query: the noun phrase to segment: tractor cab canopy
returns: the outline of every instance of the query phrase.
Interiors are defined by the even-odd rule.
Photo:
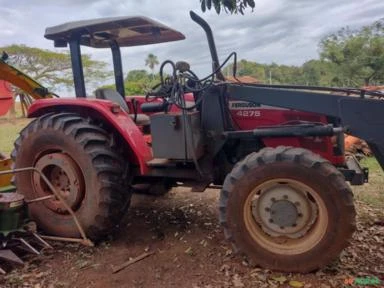
[[[125,96],[124,87],[124,76],[122,68],[120,47],[145,45],[182,40],[186,37],[181,33],[147,17],[121,17],[105,18],[70,22],[56,26],[47,28],[45,34],[45,38],[53,40],[55,47],[67,47],[68,43],[70,47],[76,97],[86,97],[86,95],[81,57],[80,45],[96,48],[111,48],[112,52],[114,68],[116,87],[117,91],[123,96]]]
[[[83,45],[98,48],[109,48],[111,42],[115,42],[121,47],[144,45],[181,40],[186,39],[183,34],[149,18],[143,17],[115,17],[111,18],[105,18],[70,22],[57,26],[46,28],[45,38],[55,41],[55,47],[66,47],[69,42],[75,38]]]

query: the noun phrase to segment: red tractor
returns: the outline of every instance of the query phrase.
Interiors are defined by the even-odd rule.
[[[192,11],[191,18],[202,27],[206,33],[212,58],[213,73],[201,79],[191,70],[188,63],[165,61],[160,68],[161,83],[145,97],[125,97],[120,47],[151,44],[185,39],[183,34],[152,20],[142,17],[122,17],[73,22],[48,28],[45,37],[54,41],[55,47],[70,47],[76,95],[76,99],[46,99],[37,101],[29,108],[29,117],[35,118],[19,135],[12,155],[16,168],[35,166],[45,174],[76,214],[89,237],[99,239],[115,229],[128,207],[133,188],[138,185],[150,185],[153,191],[162,193],[179,184],[191,186],[194,191],[202,191],[211,184],[222,186],[219,207],[220,220],[227,238],[241,254],[260,266],[281,271],[307,272],[319,268],[338,256],[342,249],[346,247],[355,229],[355,212],[352,192],[346,181],[359,186],[368,180],[368,172],[353,158],[344,158],[343,133],[347,132],[366,140],[382,166],[384,162],[383,116],[384,102],[376,99],[366,99],[365,94],[381,96],[376,92],[347,89],[232,83],[226,82],[220,70],[229,58],[220,66],[210,26]],[[95,98],[86,97],[80,49],[81,45],[97,48],[111,48],[115,74],[116,90],[98,89]],[[79,232],[69,213],[57,199],[51,199],[30,205],[30,213],[42,229],[51,234],[67,237],[77,237]],[[52,194],[38,176],[28,172],[16,174],[15,181],[18,190],[28,198],[48,196]],[[345,96],[330,92],[346,92],[359,97]],[[170,67],[171,75],[164,72],[165,66]]]

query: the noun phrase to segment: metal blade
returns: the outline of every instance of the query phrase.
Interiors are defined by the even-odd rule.
[[[23,265],[24,263],[17,255],[10,250],[6,249],[4,250],[0,250],[0,260],[2,260],[13,263],[14,264]]]
[[[16,238],[13,240],[17,240],[22,244],[20,248],[22,248],[27,251],[34,254],[39,255],[40,255],[40,252],[38,251],[33,247],[26,241],[22,238]]]
[[[38,234],[34,233],[32,233],[32,234],[39,243],[40,244],[45,247],[48,248],[53,249],[53,247],[39,236]]]

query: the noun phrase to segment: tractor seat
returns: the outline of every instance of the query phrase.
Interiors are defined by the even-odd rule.
[[[133,114],[129,114],[130,111],[126,102],[120,94],[116,91],[112,89],[104,88],[100,88],[95,91],[95,95],[97,99],[99,99],[108,100],[118,104],[122,109],[126,111],[133,120],[135,119],[135,115]],[[139,126],[146,126],[150,125],[150,119],[148,115],[144,114],[137,114],[137,115],[135,123]]]

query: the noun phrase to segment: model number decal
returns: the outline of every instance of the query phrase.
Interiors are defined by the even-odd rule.
[[[238,116],[245,117],[259,117],[261,116],[261,112],[258,110],[240,110],[236,112],[237,117]]]

